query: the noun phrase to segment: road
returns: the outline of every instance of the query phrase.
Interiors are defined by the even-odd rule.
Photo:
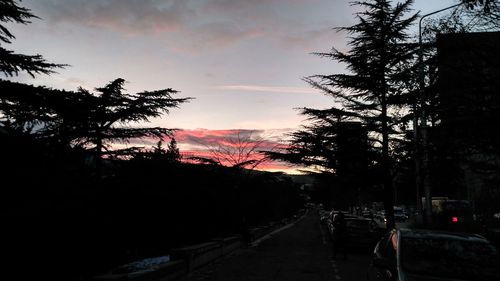
[[[294,224],[286,226],[282,230],[272,234],[259,241],[249,248],[239,250],[234,254],[189,275],[184,280],[209,281],[253,281],[260,280],[265,281],[269,280],[284,281],[302,280],[313,281],[329,281],[336,280],[357,281],[366,279],[366,271],[370,258],[369,253],[351,253],[346,261],[342,259],[332,260],[331,243],[328,238],[326,230],[321,226],[317,210],[309,210],[305,216]]]

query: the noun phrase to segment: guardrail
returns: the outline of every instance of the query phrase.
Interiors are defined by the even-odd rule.
[[[121,273],[117,272],[112,272],[102,275],[96,276],[91,280],[100,281],[123,281],[127,280],[142,281],[166,281],[175,280],[187,274],[188,273],[185,259],[184,260],[170,261],[161,265],[152,267],[145,270],[138,271],[132,272],[125,272]]]
[[[245,244],[241,236],[233,236],[224,238],[214,239],[210,242],[173,249],[170,255],[170,261],[142,270],[129,272],[125,270],[113,270],[106,274],[93,277],[91,281],[169,281],[176,280],[201,267],[220,259],[237,250],[243,247]],[[279,222],[274,222],[262,227],[257,227],[250,230],[251,236],[251,240],[255,241],[292,222],[296,221],[305,215],[305,210],[301,210],[298,215],[294,215],[293,217],[284,219]],[[122,269],[127,267],[121,266]]]
[[[186,268],[188,272],[192,271],[198,268],[216,260],[240,248],[241,248],[243,242],[240,236],[217,239],[211,242],[199,244],[181,248],[174,249],[170,256],[173,261],[180,260],[184,260],[186,263]]]

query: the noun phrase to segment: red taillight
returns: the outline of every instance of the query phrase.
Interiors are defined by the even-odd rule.
[[[458,223],[458,217],[454,216],[452,218],[452,222],[454,223]]]

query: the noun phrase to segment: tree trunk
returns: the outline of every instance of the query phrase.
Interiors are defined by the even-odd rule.
[[[382,133],[382,162],[381,164],[383,173],[384,195],[384,205],[386,221],[386,225],[387,229],[391,229],[395,227],[394,216],[394,196],[393,191],[391,170],[390,170],[389,147],[389,132],[387,118],[387,110],[386,95],[386,91],[381,92],[381,105],[382,113],[381,111]]]
[[[103,146],[102,135],[100,131],[100,129],[97,133],[96,147],[95,150],[95,161],[96,167],[95,165],[96,170],[95,173],[97,179],[101,179],[102,177],[102,154]]]

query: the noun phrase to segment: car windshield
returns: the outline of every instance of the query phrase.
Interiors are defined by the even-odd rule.
[[[369,221],[367,220],[346,220],[346,226],[350,228],[365,228],[369,227]]]
[[[419,238],[407,237],[402,240],[400,252],[401,264],[404,270],[410,273],[442,277],[479,280],[500,280],[500,267],[498,255],[494,247],[480,239],[474,238],[453,239],[449,237]]]

